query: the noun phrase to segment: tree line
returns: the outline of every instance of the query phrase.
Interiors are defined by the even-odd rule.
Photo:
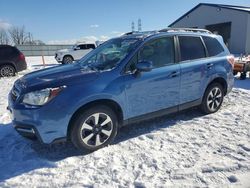
[[[15,26],[13,26],[8,29],[0,29],[0,44],[4,44],[19,45],[42,45],[45,43],[40,40],[34,40],[33,35],[25,30],[25,26],[19,26],[21,27]]]

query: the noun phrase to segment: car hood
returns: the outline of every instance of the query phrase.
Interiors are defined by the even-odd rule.
[[[80,65],[76,64],[62,65],[37,71],[27,74],[17,81],[18,82],[23,86],[23,90],[27,91],[32,90],[36,90],[45,88],[50,87],[56,87],[66,85],[70,85],[82,83],[92,81],[97,78],[98,74],[98,72],[90,70],[91,69],[85,68],[81,68]]]

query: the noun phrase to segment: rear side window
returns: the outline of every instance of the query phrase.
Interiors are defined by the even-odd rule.
[[[85,44],[77,46],[81,48],[79,49],[84,49],[82,50],[89,49],[95,49],[95,45],[93,44]]]
[[[8,47],[0,47],[0,56],[3,58],[11,58],[16,56],[20,53],[19,52],[16,48],[7,46]]]
[[[208,51],[209,56],[212,57],[210,56],[215,56],[219,54],[224,51],[224,49],[218,41],[217,39],[211,37],[207,37],[203,36],[203,39]]]
[[[201,40],[200,37],[184,36],[179,36],[179,41],[181,57],[181,61],[192,60],[206,57],[205,49]]]

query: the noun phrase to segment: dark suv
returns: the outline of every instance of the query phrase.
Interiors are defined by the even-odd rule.
[[[27,67],[26,61],[25,60],[25,56],[15,47],[8,45],[0,45],[0,77],[14,76],[16,73],[26,69]]]
[[[137,33],[133,33],[109,40],[89,53],[76,63],[45,69],[28,74],[16,81],[9,95],[9,109],[13,116],[13,125],[18,132],[25,136],[37,137],[42,143],[50,143],[59,139],[70,139],[77,148],[95,150],[107,145],[115,138],[120,126],[170,113],[177,112],[198,105],[205,114],[214,113],[220,109],[225,95],[232,90],[234,79],[232,69],[234,60],[223,42],[222,37],[203,30],[185,29],[166,29],[160,31]]]

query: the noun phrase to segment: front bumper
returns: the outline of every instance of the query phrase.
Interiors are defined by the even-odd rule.
[[[60,113],[52,111],[50,106],[45,107],[45,106],[38,108],[27,108],[24,106],[17,103],[13,98],[11,91],[8,97],[8,105],[7,109],[8,109],[11,115],[12,119],[12,123],[16,131],[21,135],[27,138],[37,139],[41,142],[46,144],[50,144],[56,141],[61,140],[66,140],[67,136],[67,129],[70,118],[63,114],[59,115]],[[54,109],[55,111],[58,109]]]
[[[55,56],[55,58],[58,63],[61,63],[63,59],[63,58],[56,53]]]

